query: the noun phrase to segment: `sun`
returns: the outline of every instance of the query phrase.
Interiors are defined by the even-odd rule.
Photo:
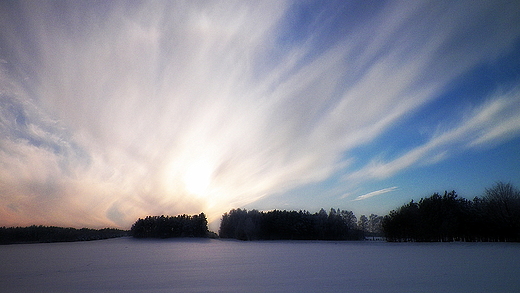
[[[197,163],[190,165],[184,174],[183,181],[187,192],[194,195],[199,196],[204,196],[208,190],[211,183],[212,169],[208,165],[201,162],[197,162]]]

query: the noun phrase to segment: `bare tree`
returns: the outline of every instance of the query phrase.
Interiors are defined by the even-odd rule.
[[[492,223],[492,227],[495,227],[495,231],[507,238],[503,240],[516,240],[520,239],[520,190],[516,189],[512,184],[508,183],[498,182],[492,188],[486,189],[483,200],[485,207],[486,215]]]

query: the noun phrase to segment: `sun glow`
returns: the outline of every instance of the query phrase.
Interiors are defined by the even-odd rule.
[[[197,162],[189,167],[186,172],[183,178],[183,181],[186,189],[189,193],[200,197],[206,194],[211,183],[212,171],[210,167],[202,162]]]

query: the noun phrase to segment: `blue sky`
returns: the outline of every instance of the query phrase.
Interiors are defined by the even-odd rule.
[[[384,214],[410,200],[451,189],[471,199],[499,180],[520,186],[520,6],[510,1],[373,1],[214,1],[64,2],[42,1],[32,2],[4,1],[0,9],[0,225],[10,226],[38,224],[83,227],[129,227],[137,218],[151,215],[205,212],[215,228],[221,215],[232,208],[317,210],[331,207],[351,210],[358,214]]]

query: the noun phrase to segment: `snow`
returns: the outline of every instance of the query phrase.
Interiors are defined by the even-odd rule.
[[[293,241],[268,241],[248,242],[208,239],[178,239],[158,240],[120,238],[107,240],[86,242],[12,245],[0,246],[0,291],[5,292],[512,292],[520,290],[520,243],[390,243],[369,241],[361,242]]]

